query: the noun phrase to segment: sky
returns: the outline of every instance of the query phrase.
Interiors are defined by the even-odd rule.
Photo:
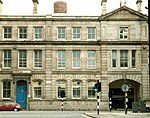
[[[97,16],[101,15],[101,1],[103,0],[37,0],[39,1],[38,8],[38,14],[41,15],[51,14],[53,15],[57,15],[56,13],[54,14],[54,8],[53,10],[54,4],[54,2],[59,1],[63,1],[67,3],[67,13],[66,13],[62,15],[66,15],[83,16]],[[31,15],[32,13],[32,9],[33,5],[32,0],[1,0],[3,1],[2,10],[2,14],[7,15]],[[107,0],[107,13],[119,8],[120,6],[120,1],[122,1],[122,6],[124,5],[124,1],[126,1],[126,6],[133,9],[133,10],[137,10],[137,6],[136,1],[138,0]],[[148,7],[148,0],[142,0],[142,13],[144,14],[148,14],[148,10],[144,8],[147,7]]]

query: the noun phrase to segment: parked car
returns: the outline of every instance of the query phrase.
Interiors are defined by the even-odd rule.
[[[20,104],[16,103],[7,103],[0,105],[0,111],[19,111],[23,108],[22,107]]]

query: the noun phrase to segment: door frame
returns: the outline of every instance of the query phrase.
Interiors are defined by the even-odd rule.
[[[18,89],[22,90],[19,88],[17,87],[24,87],[22,88],[23,90],[21,91],[20,91],[23,97],[22,100],[25,100],[22,105],[20,102],[19,105],[20,103],[25,110],[27,106],[27,101],[28,89],[27,85],[28,87],[27,82],[28,81],[23,80],[19,80],[17,81],[16,82],[16,103],[17,101],[17,97],[19,100],[19,95],[18,95],[17,91]],[[24,84],[21,86],[19,86],[19,82],[22,82]],[[23,89],[24,90],[26,90],[24,93]],[[22,93],[22,91],[23,91],[23,92]]]

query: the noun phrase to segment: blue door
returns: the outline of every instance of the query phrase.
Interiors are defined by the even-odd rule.
[[[20,103],[25,110],[27,103],[27,82],[25,81],[19,81],[17,82],[16,93],[16,101],[19,105]]]

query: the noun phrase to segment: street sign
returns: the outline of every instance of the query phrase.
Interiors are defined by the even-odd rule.
[[[121,88],[123,92],[126,92],[130,89],[129,88],[128,84],[123,84],[121,87]]]

